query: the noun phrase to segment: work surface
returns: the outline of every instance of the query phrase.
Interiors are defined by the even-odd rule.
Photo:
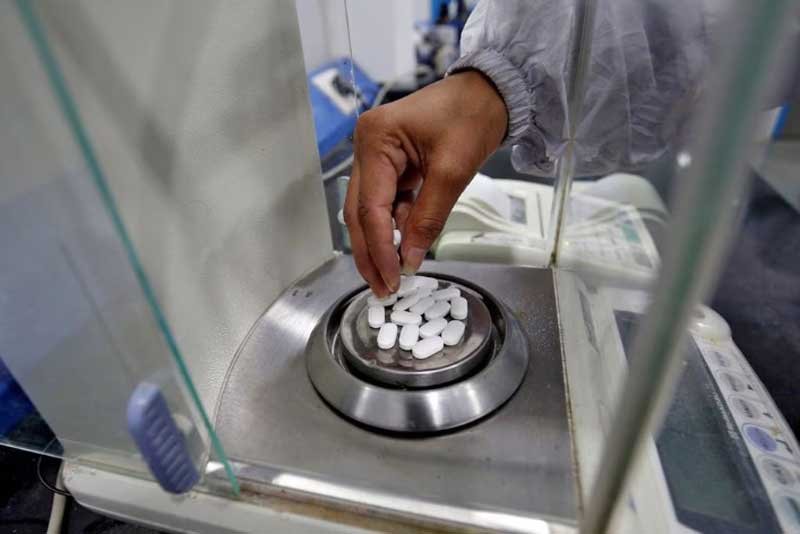
[[[413,438],[384,435],[355,425],[334,412],[316,393],[306,373],[305,346],[312,331],[328,308],[340,297],[364,284],[347,255],[331,260],[289,289],[258,321],[233,363],[217,410],[216,427],[229,456],[237,462],[270,469],[242,469],[239,477],[277,485],[292,473],[327,482],[317,486],[336,496],[331,487],[408,497],[421,501],[475,510],[503,511],[526,517],[545,515],[571,519],[576,517],[576,484],[573,471],[555,297],[551,270],[449,262],[426,262],[421,271],[458,276],[485,289],[507,305],[520,323],[530,345],[531,360],[524,381],[513,397],[494,414],[460,431],[434,436]]]

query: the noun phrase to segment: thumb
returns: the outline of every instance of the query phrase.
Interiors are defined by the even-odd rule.
[[[402,270],[404,274],[413,274],[418,270],[427,252],[442,231],[452,208],[472,177],[471,174],[463,175],[463,171],[459,172],[453,172],[441,166],[427,174],[406,221],[401,248]]]

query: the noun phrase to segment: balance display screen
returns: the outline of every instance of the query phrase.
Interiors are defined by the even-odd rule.
[[[685,366],[671,404],[656,440],[657,449],[678,520],[685,525],[704,533],[747,533],[780,532],[779,527],[760,479],[733,420],[696,344],[690,338],[685,349]],[[615,317],[627,358],[630,343],[639,315],[631,312],[615,311]]]

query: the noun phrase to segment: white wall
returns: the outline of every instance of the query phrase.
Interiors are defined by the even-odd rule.
[[[429,2],[425,0],[348,0],[347,5],[350,23],[353,54],[357,63],[376,81],[385,81],[410,72],[415,66],[413,43],[415,22],[429,18]],[[310,71],[332,59],[349,55],[344,0],[295,0],[300,26],[306,70]]]

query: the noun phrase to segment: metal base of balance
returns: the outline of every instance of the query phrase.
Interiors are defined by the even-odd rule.
[[[574,473],[553,277],[551,270],[455,262],[424,262],[422,271],[441,279],[458,280],[494,300],[528,348],[529,364],[519,366],[520,386],[500,407],[469,424],[446,432],[414,434],[378,431],[341,414],[315,390],[307,371],[307,357],[319,339],[313,336],[331,318],[331,312],[365,287],[349,256],[339,256],[304,277],[280,297],[254,325],[228,374],[216,413],[216,429],[243,485],[261,492],[275,492],[349,511],[368,509],[371,516],[412,518],[416,521],[473,526],[483,531],[530,532],[546,517],[570,523],[577,515],[577,484]],[[369,387],[354,395],[366,410],[370,403]],[[402,408],[389,403],[383,417]],[[397,420],[415,420],[404,416]]]
[[[395,432],[433,432],[452,429],[475,421],[494,411],[512,395],[522,381],[528,362],[527,345],[518,323],[501,303],[465,281],[440,276],[440,287],[456,286],[468,301],[469,313],[465,334],[461,342],[425,360],[415,360],[408,351],[401,350],[398,346],[388,350],[377,348],[377,331],[368,326],[366,317],[368,290],[344,297],[331,308],[313,334],[307,355],[308,372],[315,388],[326,401],[344,415],[367,426]]]

